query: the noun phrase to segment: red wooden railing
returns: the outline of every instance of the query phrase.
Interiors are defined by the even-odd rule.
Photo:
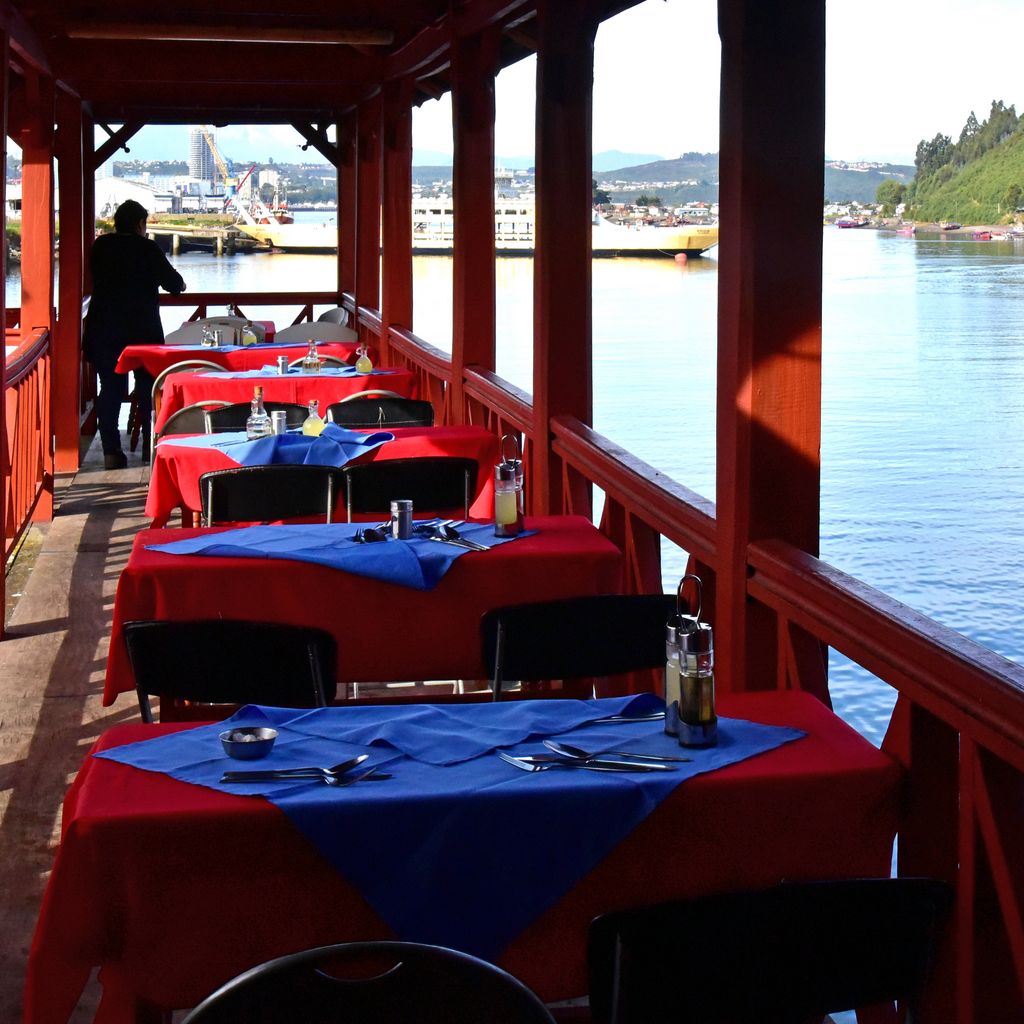
[[[807,689],[828,700],[822,653],[826,644],[867,669],[899,694],[884,746],[907,768],[907,802],[898,845],[899,873],[944,877],[957,884],[956,921],[941,969],[929,985],[930,1020],[988,1024],[1009,1006],[1024,1005],[1024,669],[794,547],[771,541],[750,546],[747,597],[774,616],[778,640],[775,663],[764,667],[768,686]],[[705,604],[714,614],[714,584],[718,555],[714,505],[570,417],[557,417],[542,431],[534,422],[531,397],[487,371],[471,367],[464,369],[465,418],[523,438],[528,479],[531,452],[538,443],[549,443],[562,464],[566,512],[590,513],[594,486],[605,495],[600,527],[626,554],[628,590],[635,592],[661,591],[662,540],[686,551],[705,582]],[[442,423],[452,419],[448,400],[453,371],[449,358],[405,330],[389,330],[389,358],[418,372],[425,395],[441,396]],[[359,309],[359,328],[365,339],[379,341],[381,328],[377,311]]]
[[[39,329],[24,338],[16,331],[6,332],[6,344],[18,346],[6,361],[4,388],[4,416],[0,428],[0,478],[3,482],[3,544],[4,566],[18,544],[40,505],[51,500],[53,480],[50,429],[50,334],[44,329]],[[4,585],[0,580],[0,599],[4,598]],[[3,625],[0,619],[0,640],[3,636]]]

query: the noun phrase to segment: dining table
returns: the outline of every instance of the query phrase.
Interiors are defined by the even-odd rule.
[[[168,553],[160,546],[196,538],[215,538],[224,544],[234,536],[231,528],[183,529],[149,529],[138,532],[117,585],[103,702],[110,706],[121,693],[134,692],[135,685],[122,634],[123,623],[135,620],[248,619],[316,627],[330,632],[338,643],[337,678],[338,683],[426,680],[481,680],[490,676],[481,651],[480,620],[484,613],[501,605],[621,592],[623,563],[621,551],[582,516],[526,517],[527,534],[487,551],[461,551],[432,589],[420,589],[310,561],[276,558]],[[443,545],[431,545],[431,552],[450,553]],[[377,555],[374,545],[366,545],[368,557]]]
[[[321,416],[326,418],[328,406],[367,391],[382,389],[406,398],[418,398],[418,379],[415,373],[405,368],[376,368],[366,373],[357,372],[354,367],[326,366],[316,373],[295,368],[282,375],[275,365],[266,370],[261,367],[232,370],[170,373],[164,378],[155,426],[158,434],[162,431],[169,417],[186,406],[211,401],[222,401],[232,404],[250,404],[256,386],[262,387],[264,400],[268,402],[285,402],[307,406],[314,398],[318,401]]]
[[[180,509],[188,520],[201,510],[200,478],[204,473],[238,467],[231,455],[234,445],[224,443],[225,434],[201,435],[171,435],[160,439],[155,445],[144,515],[150,518],[153,527],[166,526],[175,510]],[[477,464],[476,486],[471,497],[470,514],[471,518],[488,518],[493,511],[493,468],[500,458],[498,438],[490,431],[478,425],[453,425],[434,427],[396,427],[387,431],[393,438],[354,460],[352,464],[422,457],[458,457],[474,460]],[[374,433],[368,430],[355,433]]]
[[[178,362],[197,359],[213,362],[227,369],[240,370],[260,369],[263,365],[276,362],[278,355],[285,355],[290,362],[305,355],[308,350],[307,343],[265,343],[247,346],[225,345],[209,347],[198,344],[160,345],[128,345],[122,351],[115,368],[118,373],[125,374],[137,369],[143,369],[155,378],[161,373]],[[318,342],[317,348],[320,355],[334,357],[354,364],[360,343],[356,341],[339,341],[335,342]]]
[[[335,942],[383,939],[432,942],[476,953],[508,970],[550,1002],[585,995],[588,922],[602,913],[660,901],[769,886],[779,882],[889,875],[904,783],[903,769],[811,695],[793,690],[719,695],[719,746],[699,751],[681,749],[658,720],[628,719],[649,694],[607,701],[527,700],[468,706],[422,705],[415,709],[343,707],[304,711],[244,707],[238,721],[274,723],[279,739],[265,762],[231,762],[217,740],[223,724],[117,725],[98,738],[65,798],[61,837],[30,950],[25,991],[25,1024],[67,1022],[91,971],[98,968],[103,991],[97,1023],[130,1024],[141,1010],[189,1008],[231,978],[267,959]],[[501,758],[499,750],[534,757],[551,735],[597,750],[619,749],[693,757],[665,772],[624,773],[571,768],[524,772]],[[241,767],[327,764],[360,750],[380,777],[337,788],[312,779],[302,782],[222,783],[220,772]]]

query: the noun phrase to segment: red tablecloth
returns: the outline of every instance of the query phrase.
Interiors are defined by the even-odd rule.
[[[117,587],[104,700],[109,706],[120,692],[134,691],[134,682],[121,634],[121,623],[138,619],[252,618],[317,627],[331,632],[338,641],[338,681],[395,681],[425,679],[481,679],[489,676],[480,652],[479,621],[485,611],[507,604],[620,591],[622,554],[583,517],[567,516],[528,518],[527,527],[540,532],[482,553],[470,552],[458,558],[434,590],[420,591],[347,573],[320,565],[296,561],[175,555],[146,550],[144,546],[192,536],[197,530],[146,530],[139,533]]]
[[[471,518],[487,519],[493,515],[493,467],[499,460],[498,439],[494,434],[479,426],[447,426],[394,428],[395,438],[356,461],[363,462],[433,456],[449,456],[473,459],[478,463],[477,483],[470,511]],[[198,479],[206,472],[237,467],[236,463],[220,450],[175,445],[172,437],[159,442],[155,449],[145,512],[155,527],[164,526],[176,508],[184,508],[198,513],[202,507]]]
[[[26,987],[26,1024],[65,1022],[92,967],[100,966],[105,995],[97,1022],[130,1024],[136,997],[168,1008],[193,1005],[229,978],[269,958],[325,943],[393,937],[354,889],[327,865],[280,811],[264,800],[227,795],[101,759],[87,759],[65,801],[62,842],[48,885],[30,955]],[[812,698],[792,691],[720,697],[721,714],[804,729],[808,737],[716,772],[680,784],[610,855],[506,947],[498,962],[549,1001],[581,995],[586,990],[585,943],[588,921],[601,912],[667,899],[769,885],[782,881],[888,875],[900,799],[901,769]],[[180,726],[118,726],[104,735],[96,746],[105,748],[163,733]]]
[[[272,348],[258,346],[234,347],[224,352],[196,345],[130,345],[123,350],[116,366],[116,372],[127,373],[141,367],[155,377],[175,363],[192,359],[201,359],[213,362],[232,370],[260,369],[263,365],[275,363],[278,356],[284,354],[291,361],[304,355],[309,347],[306,343],[277,345]],[[359,342],[354,341],[318,343],[318,353],[354,363]]]
[[[200,373],[172,373],[164,379],[160,409],[155,423],[158,433],[171,415],[188,405],[211,400],[219,400],[235,403],[248,403],[252,400],[254,386],[262,386],[265,401],[298,403],[304,405],[315,399],[319,401],[321,414],[326,420],[327,406],[362,391],[381,389],[392,391],[404,397],[414,398],[418,396],[418,379],[409,369],[399,368],[383,373],[347,376],[290,373],[286,375],[263,375],[256,377],[227,378]],[[271,364],[274,360],[272,356],[264,361]]]

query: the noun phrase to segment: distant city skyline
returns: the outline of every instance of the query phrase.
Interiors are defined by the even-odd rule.
[[[941,133],[957,138],[971,111],[984,121],[994,100],[1024,106],[1024,91],[1015,60],[998,56],[997,40],[1013,41],[1024,36],[1024,5],[1017,0],[907,0],[895,5],[888,0],[827,0],[826,155],[828,159],[912,164],[917,143]],[[619,150],[675,158],[687,151],[714,152],[719,149],[718,116],[719,43],[715,0],[649,0],[601,24],[595,46],[593,151]],[[505,160],[531,161],[533,152],[535,58],[530,58],[504,70],[496,81],[496,152]],[[302,140],[289,125],[272,126],[228,126],[218,130],[218,144],[226,157],[241,161],[320,162],[313,149],[302,152]],[[448,95],[414,110],[414,161],[421,165],[451,151],[451,107]],[[122,159],[188,159],[188,126],[149,126],[136,135]],[[996,39],[987,49],[995,59],[958,59],[966,30]]]

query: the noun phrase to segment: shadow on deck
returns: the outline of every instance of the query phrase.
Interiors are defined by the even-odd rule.
[[[95,737],[112,725],[138,719],[138,706],[128,700],[106,710],[101,702],[115,588],[136,532],[148,523],[143,516],[148,470],[136,455],[129,455],[129,469],[104,472],[98,440],[89,450],[79,473],[58,479],[54,522],[33,531],[8,580],[20,594],[8,607],[9,639],[0,645],[0,890],[6,897],[0,904],[0,1021],[20,1021],[25,965],[40,904],[59,836],[61,804],[68,785]],[[93,985],[72,1020],[91,1021],[98,988]]]

